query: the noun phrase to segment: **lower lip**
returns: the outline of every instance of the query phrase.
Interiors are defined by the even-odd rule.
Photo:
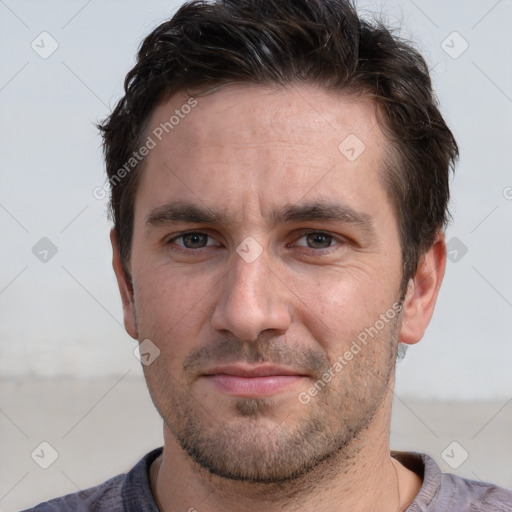
[[[253,377],[247,377],[235,375],[221,374],[205,376],[209,381],[213,383],[216,388],[222,392],[237,397],[257,397],[273,395],[286,390],[304,378],[299,375],[281,375]]]

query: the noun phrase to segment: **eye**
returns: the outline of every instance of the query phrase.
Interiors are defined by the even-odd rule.
[[[175,243],[180,247],[193,250],[196,249],[200,249],[207,246],[216,245],[215,242],[208,234],[200,232],[188,232],[175,237],[169,240],[169,244]],[[212,243],[207,243],[210,237]],[[181,240],[181,243],[177,242],[177,241]]]
[[[309,232],[300,237],[297,241],[298,242],[301,240],[305,239],[306,244],[296,243],[300,246],[305,246],[314,249],[325,249],[330,248],[335,240],[333,236],[326,233],[320,232]]]

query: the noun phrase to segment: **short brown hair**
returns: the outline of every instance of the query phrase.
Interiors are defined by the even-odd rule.
[[[124,265],[129,261],[133,227],[134,200],[141,169],[139,165],[119,179],[119,172],[141,144],[145,128],[154,109],[165,98],[186,88],[236,82],[266,85],[314,84],[329,90],[372,97],[377,104],[382,128],[390,144],[390,153],[383,176],[384,185],[394,207],[400,232],[403,265],[402,290],[416,271],[421,255],[431,247],[438,232],[445,227],[448,218],[449,174],[458,156],[457,143],[438,110],[427,66],[421,55],[409,44],[394,35],[383,24],[360,19],[350,0],[196,0],[184,4],[170,20],[163,23],[145,38],[139,50],[137,62],[125,78],[125,95],[117,104],[111,115],[99,126],[103,135],[106,166],[111,188],[111,211]]]

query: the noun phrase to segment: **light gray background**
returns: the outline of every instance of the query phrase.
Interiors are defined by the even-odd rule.
[[[92,0],[88,1],[0,0],[0,234],[3,249],[0,255],[0,374],[4,380],[0,406],[1,450],[32,468],[34,464],[27,454],[43,439],[61,438],[68,428],[56,426],[73,393],[55,410],[33,404],[53,401],[52,383],[98,390],[82,404],[74,402],[68,429],[117,383],[117,388],[143,375],[133,353],[135,342],[124,332],[119,298],[111,266],[105,201],[95,200],[92,190],[105,182],[99,135],[94,124],[106,116],[122,93],[122,83],[143,37],[177,8],[177,1]],[[509,427],[512,404],[512,167],[510,161],[512,126],[512,4],[511,0],[446,1],[402,0],[385,2],[357,2],[361,12],[378,11],[406,37],[415,41],[433,70],[432,75],[443,113],[460,145],[461,157],[452,185],[452,209],[454,221],[446,233],[452,250],[458,247],[457,262],[450,261],[434,318],[423,341],[411,348],[398,368],[396,396],[404,408],[419,400],[488,401],[489,408],[474,410],[475,430],[506,416]],[[10,465],[0,486],[0,507],[15,510],[28,485],[19,479],[28,471]],[[42,59],[30,45],[40,43],[44,30],[60,45],[48,59]],[[47,236],[59,251],[44,264],[32,252],[33,246]],[[493,459],[509,460],[512,455],[508,432],[505,452],[498,447]],[[429,429],[428,413],[412,412]],[[16,456],[16,436],[23,438],[23,453]],[[501,483],[512,487],[510,471]],[[98,414],[98,432],[105,428]],[[91,475],[90,484],[99,481]]]

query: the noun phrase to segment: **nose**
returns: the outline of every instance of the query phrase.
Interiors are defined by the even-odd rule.
[[[218,285],[221,288],[212,318],[212,327],[219,331],[228,331],[242,341],[256,341],[263,331],[272,330],[279,331],[275,334],[283,334],[289,328],[291,321],[291,292],[284,283],[270,267],[264,253],[250,264],[238,255],[234,255],[233,266]]]

